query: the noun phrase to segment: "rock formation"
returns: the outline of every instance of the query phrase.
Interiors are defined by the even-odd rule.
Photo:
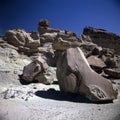
[[[116,54],[120,54],[120,46],[119,48],[120,44],[120,36],[117,35],[113,33],[107,31],[103,29],[98,29],[90,27],[85,27],[83,31],[83,33],[82,37],[81,37],[83,41],[85,40],[90,42],[90,41],[96,44],[105,48],[107,48],[114,49]]]
[[[117,35],[109,32],[102,29],[98,29],[89,27],[84,28],[83,34],[79,38],[76,33],[70,31],[51,28],[50,22],[47,20],[41,20],[38,24],[38,32],[27,32],[21,29],[8,30],[4,36],[0,37],[0,84],[4,79],[4,82],[9,83],[12,81],[12,85],[14,83],[18,84],[19,79],[20,83],[23,80],[29,83],[33,82],[37,82],[47,84],[52,84],[56,79],[56,68],[57,70],[57,76],[59,81],[60,87],[62,91],[83,94],[95,101],[112,100],[117,96],[110,81],[102,77],[102,76],[118,79],[120,75],[119,71],[120,65],[119,45],[120,37]],[[77,64],[77,68],[73,65]],[[15,82],[16,78],[18,81]],[[87,58],[88,64],[86,61]],[[88,82],[89,76],[90,78]],[[103,84],[104,81],[105,86]]]
[[[38,34],[34,32],[28,33],[23,30],[19,29],[15,29],[17,30],[9,30],[7,31],[4,39],[10,44],[16,47],[17,47],[19,52],[24,52],[25,54],[30,52],[31,51],[38,51],[36,50],[40,45],[40,39]]]
[[[32,82],[36,80],[41,83],[48,84],[52,83],[54,81],[50,81],[46,78],[45,74],[46,74],[48,68],[48,64],[47,63],[43,58],[39,56],[39,57],[33,60],[33,62],[24,67],[23,74],[23,79],[27,81],[28,82]]]
[[[105,78],[104,78],[93,71],[90,67],[83,53],[80,48],[76,47],[78,48],[70,48],[66,50],[66,51],[61,54],[59,61],[57,65],[57,75],[61,91],[75,93],[83,94],[93,101],[111,100],[115,99],[117,96],[117,92],[114,90],[111,82]]]
[[[87,58],[87,60],[89,64],[92,68],[93,70],[94,68],[94,71],[98,72],[96,73],[101,73],[102,71],[106,66],[106,64],[99,58],[95,56],[91,56]]]

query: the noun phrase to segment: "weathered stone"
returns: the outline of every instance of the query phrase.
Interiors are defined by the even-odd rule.
[[[39,58],[35,58],[32,63],[31,63],[24,67],[23,74],[23,79],[27,81],[28,82],[33,82],[36,78],[37,76],[37,80],[40,82],[48,83],[49,81],[46,80],[48,79],[45,79],[44,75],[47,69],[48,69],[48,65],[45,60],[41,57],[37,57]],[[39,81],[38,78],[38,74],[39,76]]]
[[[116,68],[110,69],[111,68],[108,68],[104,69],[104,72],[110,76],[110,77],[120,79],[120,68]]]
[[[20,85],[19,79],[19,75],[22,74],[23,68],[23,67],[31,62],[30,58],[26,57],[28,56],[20,55],[15,49],[7,48],[1,48],[0,46],[0,85],[3,86],[8,87],[6,86],[15,85]]]
[[[33,38],[33,40],[39,40],[40,38],[39,33],[37,32],[33,32],[33,31],[29,33],[31,35],[29,36]]]
[[[77,41],[72,42],[70,41],[64,40],[61,38],[57,38],[53,44],[53,49],[58,50],[64,51],[65,50],[69,48],[74,47],[75,48],[76,47],[80,47],[81,45],[81,43]]]
[[[57,81],[56,74],[56,68],[50,67],[49,66],[45,73],[41,73],[36,76],[35,79],[36,80],[41,83],[47,84],[51,84],[54,82],[52,81]]]
[[[57,77],[59,82],[60,90],[66,92],[76,93],[83,94],[87,97],[93,101],[97,101],[112,100],[116,98],[117,98],[117,93],[113,88],[112,83],[107,79],[101,76],[92,70],[89,65],[83,53],[80,48],[70,48],[63,52],[62,52],[59,60],[57,64]]]
[[[5,39],[9,44],[11,44],[16,47],[20,48],[20,51],[22,51],[21,47],[22,48],[27,47],[24,49],[29,48],[35,49],[40,46],[40,39],[37,33],[33,32],[29,33],[26,33],[24,30],[18,29],[14,30],[10,30],[6,32]],[[24,53],[24,50],[23,51]]]
[[[89,64],[93,69],[94,70],[98,73],[101,73],[104,67],[105,68],[106,67],[105,63],[99,58],[95,56],[91,56],[87,58],[87,60]]]
[[[50,27],[50,22],[47,20],[41,20],[38,25],[42,27]]]
[[[15,47],[24,46],[25,44],[25,38],[26,34],[24,30],[17,29],[15,30],[10,30],[6,32],[5,36],[5,40],[9,43],[15,46]]]
[[[82,42],[80,47],[82,50],[85,56],[88,57],[93,53],[90,52],[94,50],[93,49],[97,47],[97,45],[91,42]]]
[[[96,47],[92,50],[91,54],[94,55],[99,55],[102,50],[102,48],[100,47]]]
[[[58,34],[54,32],[52,33],[45,33],[40,36],[41,40],[41,43],[51,42],[55,42],[54,41],[57,35]]]
[[[116,60],[115,62],[114,58],[111,58],[107,57],[105,61],[106,66],[109,68],[113,68],[117,67],[116,64]]]
[[[92,42],[104,48],[107,48],[114,49],[114,50],[116,54],[120,54],[120,36],[117,35],[109,32],[103,29],[98,29],[90,27],[86,27],[85,29],[84,27],[83,35],[87,37],[83,37],[83,41],[87,39],[85,38],[89,38],[91,41]]]

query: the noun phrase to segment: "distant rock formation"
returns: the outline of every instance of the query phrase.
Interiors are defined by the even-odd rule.
[[[40,40],[39,35],[35,32],[28,33],[23,30],[19,29],[15,29],[17,30],[8,30],[5,35],[5,38],[4,39],[10,44],[16,47],[17,47],[19,52],[23,52],[27,54],[27,53],[31,53],[32,52],[37,51],[37,49],[40,45]]]
[[[107,48],[113,49],[115,52],[115,54],[120,54],[120,36],[117,35],[107,31],[103,29],[98,29],[90,27],[85,27],[83,31],[83,33],[82,37],[81,37],[83,41],[86,40],[86,41],[90,41],[102,47]]]

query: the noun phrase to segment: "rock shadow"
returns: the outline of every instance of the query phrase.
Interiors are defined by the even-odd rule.
[[[73,102],[86,103],[99,104],[103,104],[112,103],[112,101],[108,100],[110,101],[103,101],[95,102],[90,100],[86,97],[83,95],[69,93],[65,93],[60,91],[57,91],[53,89],[50,89],[46,91],[36,91],[35,94],[36,96],[41,97],[47,99],[49,99],[61,101],[66,101]]]
[[[38,83],[38,81],[37,80],[31,81],[33,82],[28,82],[23,79],[22,76],[24,75],[19,75],[19,80],[22,85],[27,85],[31,83]]]

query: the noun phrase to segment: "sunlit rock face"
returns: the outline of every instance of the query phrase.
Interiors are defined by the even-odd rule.
[[[107,79],[101,76],[92,70],[89,65],[83,53],[80,48],[76,47],[78,48],[70,48],[68,49],[64,52],[61,55],[57,65],[57,77],[59,82],[60,88],[60,90],[66,92],[83,94],[87,97],[93,101],[97,101],[112,100],[116,98],[117,98],[117,91],[114,90],[111,82]]]

